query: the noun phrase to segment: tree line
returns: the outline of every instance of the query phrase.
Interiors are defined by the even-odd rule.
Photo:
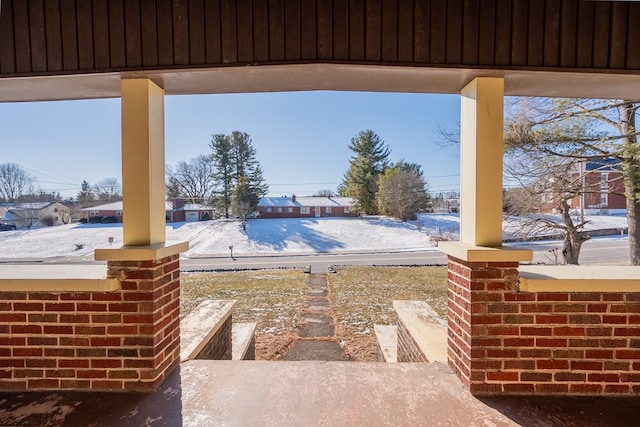
[[[373,130],[363,130],[351,139],[349,147],[353,154],[350,160],[350,164],[337,191],[341,196],[355,198],[355,204],[354,209],[363,214],[382,214],[395,217],[404,221],[415,219],[418,212],[427,212],[431,207],[430,200],[427,190],[427,185],[420,165],[401,160],[392,165],[389,160],[391,150]]]
[[[256,157],[257,153],[254,147],[250,135],[244,132],[234,131],[230,135],[214,134],[209,142],[210,153],[201,155],[188,162],[180,162],[174,167],[167,167],[167,197],[172,198],[183,198],[192,203],[199,203],[215,207],[227,219],[232,214],[240,219],[244,229],[251,213],[257,210],[257,206],[261,198],[267,194],[268,188],[262,167]]]

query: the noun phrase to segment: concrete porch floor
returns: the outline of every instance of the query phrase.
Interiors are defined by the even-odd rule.
[[[582,397],[505,397],[475,398],[465,391],[446,366],[435,364],[327,362],[207,361],[187,361],[169,377],[156,393],[148,394],[120,394],[65,392],[15,393],[0,393],[0,426],[364,426],[635,426],[640,416],[640,398]]]

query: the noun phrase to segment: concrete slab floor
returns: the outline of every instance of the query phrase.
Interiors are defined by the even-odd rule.
[[[476,398],[465,391],[457,379],[442,365],[400,363],[396,364],[337,362],[197,361],[184,362],[156,392],[151,394],[65,393],[0,393],[0,426],[116,426],[120,427],[143,426],[199,427],[204,426],[525,426],[636,426],[640,413],[640,398],[582,397],[508,397]]]

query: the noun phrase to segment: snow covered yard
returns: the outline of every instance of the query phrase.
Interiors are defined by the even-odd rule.
[[[225,255],[229,254],[229,246],[233,244],[234,254],[299,253],[309,253],[396,250],[436,250],[435,236],[450,240],[459,240],[459,216],[455,214],[421,214],[417,221],[403,223],[394,219],[383,217],[345,218],[277,219],[250,220],[245,234],[238,221],[226,220],[167,224],[167,241],[189,241],[190,249],[184,256]],[[72,224],[61,226],[0,232],[0,259],[73,257],[92,259],[95,248],[121,247],[122,243],[122,224]],[[626,227],[626,218],[622,216],[590,216],[587,229]],[[510,237],[513,233],[510,223],[504,222],[505,237]]]

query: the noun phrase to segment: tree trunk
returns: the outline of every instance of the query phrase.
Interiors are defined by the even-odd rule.
[[[620,131],[623,136],[623,149],[622,164],[624,172],[625,195],[627,200],[627,213],[630,263],[635,266],[640,265],[640,228],[638,224],[640,217],[640,151],[635,134],[635,116],[637,106],[631,102],[621,107],[621,117]]]
[[[570,207],[567,202],[567,200],[561,200],[560,203],[559,209],[561,213],[566,232],[562,253],[565,264],[578,265],[579,257],[582,245],[589,237],[585,236],[583,232],[579,231],[570,216]]]

